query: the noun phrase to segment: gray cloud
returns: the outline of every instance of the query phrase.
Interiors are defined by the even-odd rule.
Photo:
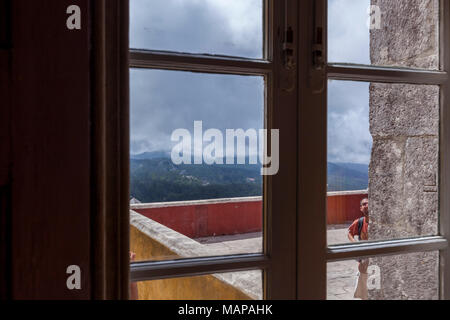
[[[344,162],[369,163],[371,154],[372,140],[369,130],[369,83],[344,81],[329,81],[328,92],[328,160],[332,162]],[[370,4],[370,0],[328,0],[329,15],[328,22],[328,61],[335,62],[370,64],[370,33],[367,25],[368,15],[367,10]]]
[[[367,26],[368,15],[367,10],[370,4],[370,0],[329,0],[328,3],[329,16],[328,21],[328,60],[331,62],[342,62],[349,63],[370,64],[370,57],[369,48],[370,44],[369,29]]]
[[[131,153],[137,153],[145,151],[166,150],[172,147],[170,136],[175,129],[185,128],[193,132],[194,121],[203,120],[203,129],[216,128],[223,132],[227,129],[245,129],[253,128],[257,130],[263,127],[264,95],[264,82],[263,77],[208,74],[174,71],[150,70],[143,70],[133,69],[130,74],[131,82]]]
[[[229,55],[257,58],[262,58],[262,0],[132,0],[130,2],[131,20],[130,47],[196,53],[203,53]]]
[[[369,83],[344,81],[329,81],[328,92],[328,160],[332,162],[338,162],[369,163],[372,144],[372,138],[369,131]]]
[[[237,76],[193,73],[188,72],[132,69],[130,74],[131,104],[131,153],[138,153],[147,151],[168,150],[173,146],[169,136],[176,128],[185,128],[192,132],[195,120],[203,120],[204,130],[210,128],[224,129],[250,128],[259,129],[263,126],[264,82],[262,77]],[[184,52],[232,55],[255,58],[260,58],[262,49],[262,0],[130,0],[131,16],[130,47]],[[368,129],[368,84],[345,82],[329,82],[329,161],[369,163],[371,139]],[[369,63],[369,32],[366,25],[368,0],[329,0],[329,60],[335,62]]]

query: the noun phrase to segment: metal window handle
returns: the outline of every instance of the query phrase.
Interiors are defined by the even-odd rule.
[[[283,44],[284,67],[288,70],[292,70],[296,66],[294,54],[295,53],[294,46],[294,35],[293,30],[291,26],[288,26],[285,32],[285,38]]]
[[[296,60],[296,52],[294,42],[294,32],[291,26],[287,25],[285,29],[282,46],[282,63],[285,71],[281,73],[281,89],[286,92],[293,92],[295,88],[296,84],[296,69],[297,65]]]
[[[316,29],[315,42],[312,47],[313,65],[314,69],[317,70],[323,70],[325,65],[323,51],[323,30],[321,27],[317,27]]]
[[[311,47],[311,58],[310,81],[311,90],[313,94],[320,94],[324,92],[326,85],[326,54],[325,49],[326,37],[324,29],[326,18],[325,14],[326,10],[326,0],[315,0],[313,3],[313,31]]]
[[[312,94],[319,94],[323,92],[325,88],[326,75],[325,74],[325,67],[326,65],[324,55],[323,32],[322,26],[316,26],[314,33],[314,42],[312,46],[312,64],[310,80],[311,79]]]

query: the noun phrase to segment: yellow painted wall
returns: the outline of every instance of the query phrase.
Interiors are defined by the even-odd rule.
[[[230,285],[211,275],[148,281],[138,283],[139,300],[250,300],[251,298],[236,287]],[[167,260],[179,258],[173,251],[148,236],[135,227],[130,225],[130,248],[136,255],[136,261],[153,260]]]

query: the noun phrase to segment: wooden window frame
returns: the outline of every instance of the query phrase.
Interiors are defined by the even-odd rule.
[[[97,14],[94,21],[117,20],[102,24],[103,28],[93,28],[97,46],[94,50],[97,61],[94,120],[100,124],[93,135],[94,157],[94,190],[98,190],[93,203],[94,221],[93,235],[98,249],[93,251],[94,271],[93,278],[94,298],[128,298],[129,272],[133,280],[143,280],[255,269],[264,269],[264,299],[326,299],[327,263],[361,257],[369,257],[438,250],[440,254],[440,299],[450,299],[450,254],[448,243],[450,232],[450,198],[445,196],[450,192],[450,164],[444,160],[450,158],[450,109],[447,100],[450,95],[449,71],[450,67],[450,41],[444,37],[450,33],[450,4],[448,0],[441,0],[440,53],[441,71],[426,71],[409,68],[387,68],[371,66],[335,64],[313,66],[313,50],[318,50],[317,43],[320,38],[323,61],[327,61],[327,0],[283,1],[265,0],[270,13],[269,24],[265,26],[271,46],[266,41],[265,52],[269,62],[257,60],[214,56],[204,56],[140,50],[128,50],[128,35],[122,33],[118,36],[114,27],[128,23],[128,1],[115,1],[112,7],[101,1],[96,2]],[[280,150],[280,173],[275,177],[266,177],[264,193],[264,254],[200,258],[153,263],[143,262],[128,264],[129,237],[129,141],[128,72],[129,67],[243,74],[265,75],[269,88],[281,88],[267,91],[267,128],[279,128],[282,136]],[[327,79],[390,83],[404,83],[441,85],[440,111],[439,236],[344,245],[327,246],[326,231],[327,95]],[[288,24],[294,31],[294,71],[283,68],[283,31]],[[117,72],[112,79],[121,78],[123,82],[108,83],[108,72]],[[120,266],[120,270],[109,270],[108,266]],[[293,84],[293,89],[285,87],[286,82]],[[318,28],[322,29],[323,37],[318,37]],[[117,71],[110,71],[110,66],[115,66]],[[124,64],[130,55],[130,64]],[[109,50],[119,47],[120,51]]]
[[[264,59],[259,60],[225,56],[190,54],[148,50],[130,50],[130,68],[177,70],[210,73],[264,76],[266,85],[265,128],[280,129],[281,145],[285,145],[284,151],[280,145],[280,159],[283,159],[278,173],[275,177],[264,176],[263,205],[265,214],[263,220],[263,254],[248,254],[229,256],[185,259],[178,261],[152,262],[137,262],[131,264],[131,280],[149,280],[170,277],[182,277],[223,272],[232,272],[259,269],[264,271],[263,292],[264,299],[296,299],[295,279],[296,267],[295,255],[296,195],[296,157],[289,157],[288,146],[296,146],[297,132],[297,91],[276,89],[283,86],[279,80],[285,76],[293,81],[291,85],[295,85],[296,68],[289,70],[282,68],[282,49],[284,32],[276,32],[276,30],[284,30],[287,23],[296,29],[297,17],[297,2],[290,0],[284,1],[264,0]],[[288,17],[283,13],[291,11],[293,13]],[[287,11],[287,7],[295,9]]]
[[[450,200],[448,196],[450,189],[450,165],[447,160],[450,156],[450,109],[448,100],[450,95],[450,86],[448,74],[450,69],[450,42],[448,38],[450,31],[450,3],[446,0],[441,0],[440,15],[440,66],[442,71],[429,71],[410,68],[393,68],[363,65],[354,65],[331,63],[324,66],[322,70],[314,70],[309,61],[312,61],[311,53],[305,52],[301,61],[309,74],[309,79],[305,76],[300,91],[305,93],[302,97],[300,125],[300,141],[305,140],[307,135],[318,137],[315,142],[320,146],[315,146],[306,142],[299,148],[300,156],[299,199],[308,199],[310,203],[300,204],[298,224],[299,240],[298,260],[303,261],[305,252],[309,252],[308,269],[299,262],[298,275],[298,291],[301,297],[309,299],[326,299],[326,263],[365,257],[389,256],[415,252],[440,251],[440,299],[450,299],[450,255],[448,244],[450,233]],[[326,146],[327,124],[327,79],[388,83],[403,83],[429,85],[440,85],[440,131],[439,184],[439,235],[409,239],[370,242],[327,246],[324,254],[323,244],[326,233],[326,211],[324,201],[326,197],[326,165],[327,159]],[[303,45],[307,46],[315,41],[311,38],[317,28],[323,28],[323,51],[324,61],[327,61],[327,0],[311,0],[303,2],[303,12],[309,12],[310,20],[303,22],[304,38]],[[308,231],[305,226],[313,223],[315,232],[321,234],[313,241],[307,241],[314,231]],[[309,89],[316,83],[324,89],[319,92]],[[315,189],[301,188],[312,184],[317,184]],[[323,164],[314,170],[313,162]],[[301,237],[303,225],[307,234]],[[315,284],[319,284],[320,288],[311,288]],[[312,272],[315,265],[319,272]],[[306,275],[306,270],[311,272]]]
[[[129,298],[129,174],[129,54],[128,50],[129,40],[129,0],[97,0],[91,3],[92,25],[91,35],[93,40],[92,55],[92,93],[91,164],[91,240],[91,298],[95,300],[125,300]]]

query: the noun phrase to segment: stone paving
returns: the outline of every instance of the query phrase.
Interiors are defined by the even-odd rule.
[[[130,213],[130,223],[134,228],[148,237],[173,251],[173,256],[157,257],[164,259],[173,259],[212,256],[218,256],[251,253],[258,253],[262,252],[262,236],[261,232],[242,234],[192,239],[162,225],[131,210]],[[357,280],[357,270],[358,262],[353,260],[330,263],[327,266],[327,298],[331,300],[346,300],[353,299],[354,288]],[[240,272],[215,274],[215,276],[230,284],[241,288],[246,294],[255,299],[262,299],[262,273],[257,270]],[[329,245],[338,244],[344,244],[349,242],[347,238],[347,230],[348,224],[344,225],[332,225],[328,226],[327,235]]]
[[[332,300],[353,300],[353,294],[357,278],[357,271],[358,263],[354,260],[329,263],[327,266],[327,299]],[[217,255],[237,254],[246,253],[257,253],[262,252],[262,240],[261,233],[250,233],[231,236],[223,236],[194,239],[209,249],[207,250]],[[346,225],[337,225],[335,226],[330,226],[327,232],[328,244],[337,244],[348,243],[346,232],[347,230]]]
[[[327,264],[327,299],[332,300],[354,300],[353,295],[357,279],[358,265],[357,260],[350,260],[348,261],[342,261],[330,263]],[[327,232],[328,244],[337,244],[348,243],[347,234],[347,228],[343,228],[340,225],[340,228],[334,229],[329,229]]]

